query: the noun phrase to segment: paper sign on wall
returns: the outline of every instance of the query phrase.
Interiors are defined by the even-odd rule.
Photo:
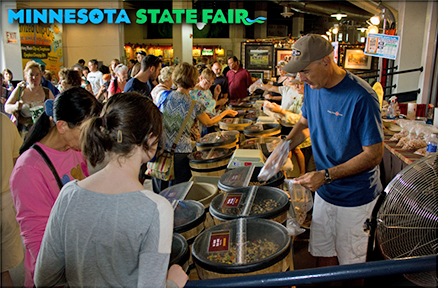
[[[399,36],[388,35],[382,34],[368,34],[364,54],[372,56],[380,57],[394,60],[396,58],[399,46],[400,38]]]

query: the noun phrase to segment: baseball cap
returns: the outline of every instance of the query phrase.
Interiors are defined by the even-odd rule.
[[[140,51],[136,52],[136,54],[140,54],[141,55],[146,56],[146,52],[144,51]]]
[[[317,34],[309,34],[300,38],[293,44],[292,49],[292,56],[288,63],[281,69],[285,71],[291,73],[296,73],[302,71],[306,67],[313,61],[319,60],[333,52],[333,47],[330,42],[321,36]]]
[[[293,80],[288,82],[291,84],[292,84],[305,83],[300,80],[296,78]]]

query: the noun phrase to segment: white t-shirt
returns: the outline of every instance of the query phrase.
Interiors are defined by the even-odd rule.
[[[101,85],[103,85],[103,73],[99,71],[95,71],[97,72],[89,72],[87,76],[87,80],[90,82],[94,95],[96,95],[99,91]]]
[[[288,110],[291,105],[292,105],[299,94],[298,91],[294,89],[290,86],[279,86],[279,91],[282,96],[281,104],[281,108],[287,110]]]

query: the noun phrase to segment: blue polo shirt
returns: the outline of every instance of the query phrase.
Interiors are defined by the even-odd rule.
[[[348,72],[343,80],[333,88],[312,89],[306,83],[302,111],[302,116],[307,119],[311,136],[313,156],[318,170],[322,170],[336,166],[346,162],[352,158],[363,152],[362,146],[369,146],[383,141],[383,129],[381,120],[379,100],[376,94],[366,81]],[[373,201],[382,190],[379,167],[376,167],[350,177],[333,181],[331,184],[322,185],[317,192],[325,201],[338,206],[351,207],[363,205]]]

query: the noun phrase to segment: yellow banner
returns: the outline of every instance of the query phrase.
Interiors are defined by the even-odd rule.
[[[45,65],[47,70],[53,72],[56,78],[61,68],[64,67],[62,47],[62,25],[55,23],[53,24],[20,24],[19,27],[22,55],[22,61],[23,69],[28,61],[33,60],[40,64]]]

